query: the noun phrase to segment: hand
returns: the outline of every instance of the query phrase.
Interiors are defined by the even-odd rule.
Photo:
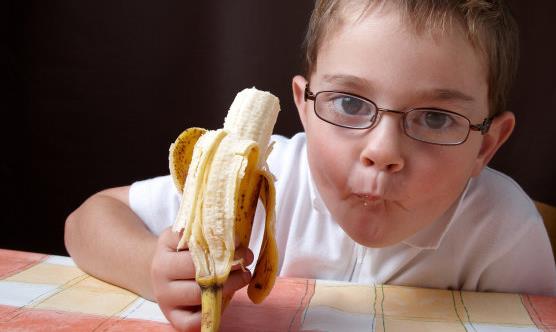
[[[168,227],[159,237],[151,268],[151,280],[154,296],[165,316],[178,331],[199,331],[201,320],[201,290],[195,279],[195,269],[189,250],[184,250],[177,252],[176,248],[180,237]],[[232,266],[232,271],[224,285],[223,292],[223,298],[232,297],[235,292],[249,283],[251,276],[250,271],[243,271],[240,265]],[[253,253],[248,248],[236,248],[236,258],[243,258],[245,267],[253,261]]]

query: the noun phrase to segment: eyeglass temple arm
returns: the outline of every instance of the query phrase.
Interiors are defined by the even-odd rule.
[[[307,83],[305,87],[304,94],[304,101],[310,100],[314,101],[315,100],[315,96],[309,89],[309,83]]]
[[[489,130],[491,124],[494,117],[495,116],[490,116],[492,117],[485,118],[483,122],[480,124],[478,124],[470,125],[470,129],[476,131],[480,131],[482,135],[486,134]]]

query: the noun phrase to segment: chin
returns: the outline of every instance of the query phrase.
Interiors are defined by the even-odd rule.
[[[392,245],[401,241],[391,235],[392,230],[386,225],[379,222],[381,225],[366,218],[362,218],[354,222],[354,219],[348,220],[349,225],[340,224],[343,230],[357,243],[366,247],[376,248],[380,248]]]
[[[354,237],[355,236],[350,236],[354,241],[363,246],[371,248],[381,248],[393,245],[399,242],[399,241],[381,238],[377,238],[365,237],[358,235],[360,236]]]

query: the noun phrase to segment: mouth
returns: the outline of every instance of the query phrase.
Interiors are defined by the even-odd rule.
[[[372,202],[376,201],[383,200],[383,197],[379,195],[372,194],[366,193],[355,193],[354,195],[358,198],[363,201]]]
[[[383,196],[369,193],[354,193],[354,197],[361,202],[364,207],[376,206],[377,205],[382,204],[385,200]]]

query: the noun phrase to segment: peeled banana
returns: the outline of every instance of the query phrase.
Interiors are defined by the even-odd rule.
[[[202,331],[218,331],[222,310],[230,299],[222,297],[222,289],[233,265],[243,262],[234,260],[235,244],[247,247],[250,239],[253,220],[259,198],[265,209],[265,229],[261,249],[248,290],[248,296],[255,303],[260,303],[270,292],[274,284],[278,267],[278,253],[274,234],[275,206],[274,178],[267,168],[266,160],[272,147],[269,143],[273,128],[280,110],[278,98],[269,93],[250,88],[238,93],[228,112],[222,129],[210,130],[199,128],[189,128],[182,133],[170,147],[170,171],[177,190],[183,194],[173,230],[182,234],[178,246],[179,251],[187,245],[192,256],[196,271],[196,280],[202,289]]]

